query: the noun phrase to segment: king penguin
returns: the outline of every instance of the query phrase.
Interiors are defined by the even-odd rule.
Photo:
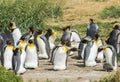
[[[87,46],[88,42],[92,40],[93,39],[89,36],[85,36],[87,37],[82,38],[81,42],[79,43],[78,52],[78,59],[84,59],[84,55],[85,47]]]
[[[9,41],[6,41],[6,46],[5,44],[3,57],[2,60],[3,58],[2,62],[3,60],[3,65],[7,70],[12,69],[12,60],[13,52],[14,46],[13,48],[12,43],[9,39]]]
[[[50,57],[50,45],[46,37],[42,34],[41,34],[37,36],[37,44],[39,49],[38,56],[40,59],[49,59]]]
[[[14,52],[12,59],[12,65],[13,69],[15,72],[15,74],[23,74],[26,70],[24,66],[26,55],[25,51],[23,47],[19,47],[21,48],[16,48],[12,51]]]
[[[53,69],[56,70],[63,70],[67,69],[67,64],[68,52],[69,48],[63,45],[64,46],[61,46],[57,47],[54,53],[53,64],[54,65]]]
[[[71,37],[72,32],[71,34],[70,26],[67,26],[67,27],[63,29],[63,34],[61,38],[62,46],[65,42],[65,45],[70,47],[71,45],[70,41]]]
[[[85,47],[84,56],[84,66],[96,66],[96,63],[95,59],[97,55],[98,48],[96,43],[93,39],[92,41],[88,42],[87,46]]]
[[[28,43],[25,39],[25,37],[20,37],[22,38],[18,41],[17,46],[17,47],[21,47],[26,48],[26,47]]]
[[[77,30],[73,30],[72,28],[71,33],[71,40],[70,38],[71,43],[71,47],[78,48],[79,46],[79,44],[81,40],[80,35]]]
[[[107,65],[108,63],[110,67],[108,68],[105,69],[109,71],[108,69],[112,68],[112,69],[116,71],[118,66],[117,55],[115,48],[111,45],[106,45],[105,47],[104,45],[104,49],[103,47],[105,56],[106,61]],[[102,65],[104,66],[106,65]],[[104,67],[104,68],[105,68],[106,67]]]
[[[103,42],[99,35],[100,34],[95,34],[95,39],[94,39],[97,45],[98,49],[97,58],[96,56],[96,61],[97,63],[101,63],[103,61],[104,57],[103,49],[102,51],[100,48],[102,45],[103,47]]]
[[[119,55],[120,49],[120,30],[118,28],[120,27],[117,25],[116,24],[114,28],[107,37],[106,42],[108,44],[113,46]]]
[[[33,69],[38,67],[38,59],[37,50],[35,44],[34,45],[33,40],[30,40],[29,39],[28,44],[26,48],[26,57],[25,64],[25,68],[33,68]]]
[[[14,42],[14,46],[18,45],[17,44],[17,43],[21,37],[22,35],[20,29],[18,28],[17,27],[15,23],[16,22],[11,22],[9,28],[11,30]]]
[[[94,39],[96,33],[98,33],[99,29],[98,25],[94,22],[94,19],[90,19],[89,22],[90,20],[90,24],[88,24],[87,31],[86,35],[92,37],[90,38]]]
[[[48,29],[45,35],[45,36],[49,42],[51,51],[55,46],[55,43],[54,43],[56,39],[56,36],[57,32],[56,32],[52,29]]]

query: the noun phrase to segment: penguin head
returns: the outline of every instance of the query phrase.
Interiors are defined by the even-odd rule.
[[[32,27],[29,27],[30,34],[33,34],[35,31],[36,30],[35,27],[31,26]]]
[[[25,40],[25,37],[23,36],[19,39],[23,41]]]
[[[89,19],[90,23],[94,23],[94,19],[91,18]]]
[[[47,29],[46,35],[47,37],[52,36],[56,36],[56,32],[52,29]]]
[[[114,26],[113,24],[113,29],[115,29],[117,25],[117,29],[119,26],[120,28],[120,23],[117,21],[115,21],[113,22]]]
[[[15,54],[13,55],[18,55],[19,54],[19,50],[21,49],[18,48],[14,48],[13,53]]]
[[[31,48],[35,47],[33,40],[29,40],[28,42],[28,46]]]
[[[15,22],[10,22],[9,27],[9,29],[12,33],[15,28],[16,30],[16,26]]]
[[[34,41],[30,39],[28,42],[30,44],[34,43],[32,42]]]
[[[38,31],[37,29],[37,33],[40,35],[43,33],[42,30],[39,29]]]
[[[113,29],[119,29],[119,26],[117,25],[115,25]]]
[[[99,46],[98,48],[98,52],[102,51],[103,49],[104,51],[104,47],[103,46]]]
[[[11,40],[7,40],[6,43],[8,45],[12,45],[12,41]]]
[[[64,28],[63,27],[63,31],[70,31],[71,30],[71,26],[68,26]]]

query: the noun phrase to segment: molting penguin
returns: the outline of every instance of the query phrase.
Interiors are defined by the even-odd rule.
[[[12,69],[12,62],[13,50],[14,46],[13,48],[12,43],[10,40],[6,42],[6,46],[4,48],[4,52],[3,56],[2,60],[3,58],[2,62],[4,67],[8,70],[8,69]]]
[[[90,24],[88,24],[87,31],[86,35],[92,37],[90,38],[94,39],[96,33],[98,33],[98,29],[99,29],[98,25],[95,23],[93,19],[90,19]]]
[[[32,40],[29,40],[28,44],[26,48],[26,57],[25,64],[25,68],[37,68],[38,66],[38,57],[36,47]]]
[[[11,22],[9,28],[11,30],[14,42],[14,46],[18,45],[17,44],[17,43],[21,37],[22,36],[21,32],[19,28],[17,28],[16,24],[13,22]]]
[[[48,29],[46,34],[45,35],[45,36],[49,42],[50,46],[50,49],[52,49],[56,46],[55,45],[54,43],[56,39],[56,35],[57,33],[52,29]]]
[[[96,59],[98,48],[96,43],[93,39],[92,41],[88,42],[87,46],[85,47],[84,56],[84,65],[87,66],[95,66],[96,64],[95,57]]]
[[[70,26],[67,26],[67,27],[63,29],[63,34],[61,38],[62,45],[65,44],[65,45],[70,47],[71,45],[70,41],[71,35]]]
[[[106,67],[106,71],[107,69],[109,72],[109,68],[110,70],[111,68],[116,71],[118,66],[117,63],[118,65],[117,60],[117,56],[116,51],[113,46],[109,45],[107,45],[103,47],[104,52],[106,61],[106,63],[104,64],[108,63],[106,64],[109,64],[109,67]],[[105,65],[104,66],[103,64],[104,68],[105,68]]]
[[[25,51],[23,47],[19,47],[21,48],[17,48],[13,50],[14,53],[12,59],[12,64],[13,70],[14,70],[16,74],[23,74],[26,70],[24,67],[24,66],[26,55]]]
[[[120,30],[118,28],[120,27],[117,25],[115,25],[114,29],[112,31],[109,35],[106,40],[106,43],[113,46],[119,55],[120,49],[120,43],[119,45],[120,41]]]
[[[84,52],[86,45],[87,47],[88,42],[92,40],[93,39],[89,36],[87,36],[83,38],[80,43],[78,49],[78,59],[84,59]]]
[[[68,47],[64,46],[60,46],[58,47],[57,47],[54,53],[53,63],[54,67],[53,69],[56,70],[65,70],[67,67],[67,63],[68,53],[68,49],[69,51]]]
[[[42,34],[40,35],[38,35],[37,38],[37,43],[39,51],[38,53],[38,57],[41,59],[42,58],[49,59],[50,57],[50,46],[48,41],[44,35]]]

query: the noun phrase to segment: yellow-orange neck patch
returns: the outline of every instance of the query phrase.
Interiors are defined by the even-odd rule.
[[[7,48],[12,49],[13,49],[13,46],[12,45],[8,45]]]
[[[21,41],[21,44],[27,44],[27,42],[25,41]]]
[[[33,43],[28,45],[30,48],[34,48],[35,46]]]

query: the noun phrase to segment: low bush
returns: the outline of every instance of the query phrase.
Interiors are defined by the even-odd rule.
[[[20,76],[14,75],[16,74],[12,71],[6,71],[5,68],[1,67],[0,68],[0,82],[23,82],[23,80],[21,76]]]
[[[106,18],[115,18],[120,17],[120,6],[114,5],[116,6],[111,6],[106,8],[99,14],[101,18],[105,19]]]

